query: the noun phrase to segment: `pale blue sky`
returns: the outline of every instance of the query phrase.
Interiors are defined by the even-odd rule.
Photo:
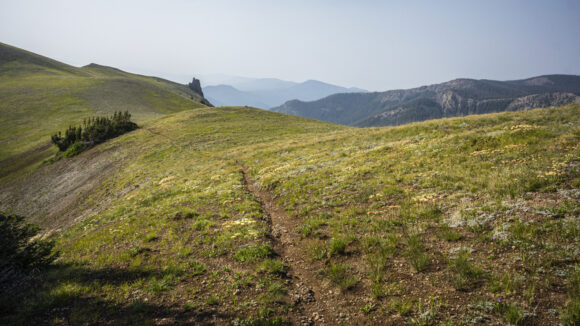
[[[94,62],[130,71],[156,75],[184,82],[190,77],[217,73],[253,77],[273,77],[296,81],[316,79],[345,86],[355,86],[373,90],[383,90],[414,87],[462,77],[507,80],[554,73],[580,74],[580,1],[568,0],[532,1],[528,0],[444,1],[379,1],[315,0],[293,1],[259,0],[158,1],[0,0],[0,42],[7,43],[78,66]]]

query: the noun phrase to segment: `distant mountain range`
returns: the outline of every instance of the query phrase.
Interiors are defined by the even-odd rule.
[[[290,100],[295,99],[305,101],[313,101],[333,94],[340,93],[367,92],[366,90],[355,88],[347,88],[326,83],[314,80],[310,80],[300,83],[281,80],[273,78],[264,78],[256,79],[252,78],[236,77],[228,80],[223,84],[203,87],[203,91],[206,97],[214,106],[227,106],[244,105],[267,109],[278,106]]]
[[[572,75],[545,75],[522,80],[506,81],[458,79],[443,83],[405,90],[393,90],[384,92],[336,94],[311,102],[296,100],[289,101],[278,107],[272,109],[273,111],[295,115],[346,125],[365,127],[376,126],[398,125],[418,121],[441,118],[506,111],[513,111],[563,105],[580,102],[580,76]]]

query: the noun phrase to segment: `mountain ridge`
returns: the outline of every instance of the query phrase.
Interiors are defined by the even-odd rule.
[[[539,107],[556,106],[580,102],[580,76],[570,75],[543,75],[520,80],[504,81],[461,78],[438,84],[428,85],[410,89],[403,89],[361,94],[335,94],[319,100],[310,102],[300,101],[290,101],[271,110],[278,112],[303,116],[330,122],[361,127],[395,125],[438,118],[529,109]]]
[[[82,67],[76,67],[0,42],[0,115],[0,129],[4,130],[0,137],[0,178],[18,170],[31,168],[54,154],[54,148],[48,145],[51,133],[66,129],[70,124],[79,124],[85,118],[96,115],[109,115],[116,111],[130,111],[134,119],[138,123],[170,113],[212,105],[202,95],[195,92],[187,86],[160,78],[134,74],[115,68],[92,63]]]
[[[261,101],[258,97],[251,94],[251,93],[242,91],[230,85],[221,84],[219,85],[207,86],[203,88],[209,101],[216,106],[224,106],[229,105],[226,103],[241,103],[241,105],[245,105],[255,107],[267,107],[268,105]]]
[[[22,66],[16,63],[24,64],[28,64],[37,66],[39,71],[43,68],[48,68],[74,74],[81,74],[80,68],[75,67],[58,61],[35,53],[0,42],[0,73],[17,72],[22,71]]]
[[[212,103],[220,103],[220,105],[233,105],[252,106],[267,109],[278,106],[289,100],[296,99],[300,99],[306,101],[316,100],[337,93],[366,92],[366,90],[353,87],[347,88],[311,79],[300,83],[281,80],[273,78],[266,78],[256,79],[246,78],[238,81],[232,78],[231,83],[224,82],[217,85],[211,85],[203,87],[205,93]]]

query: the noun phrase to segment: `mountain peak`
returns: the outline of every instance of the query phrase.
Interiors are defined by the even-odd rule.
[[[298,99],[304,101],[310,101],[322,98],[336,93],[365,92],[365,90],[354,88],[346,88],[311,79],[305,81],[301,83],[290,82],[271,78],[262,78],[253,80],[246,80],[242,83],[234,83],[227,91],[224,85],[204,87],[204,91],[207,96],[214,104],[219,103],[222,105],[245,105],[264,108],[266,109],[278,106],[290,100]]]

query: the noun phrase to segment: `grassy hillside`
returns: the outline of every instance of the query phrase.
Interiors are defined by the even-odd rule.
[[[92,64],[82,68],[77,68],[4,44],[0,43],[0,122],[0,178],[20,169],[31,168],[54,153],[54,149],[49,144],[50,135],[56,131],[65,129],[70,123],[77,123],[88,116],[129,110],[137,122],[148,120],[166,114],[205,106],[203,97],[186,87],[166,80],[127,73],[116,69]]]
[[[248,108],[206,108],[183,112],[144,123],[143,128],[96,147],[72,159],[41,167],[26,179],[0,188],[1,207],[28,216],[45,227],[56,241],[62,257],[32,293],[25,294],[26,301],[13,300],[12,314],[0,320],[9,324],[46,323],[56,325],[116,324],[231,323],[244,325],[296,323],[359,324],[467,325],[474,323],[533,325],[556,325],[578,311],[580,305],[578,257],[580,198],[580,105],[558,108],[440,120],[389,128],[355,129]]]

